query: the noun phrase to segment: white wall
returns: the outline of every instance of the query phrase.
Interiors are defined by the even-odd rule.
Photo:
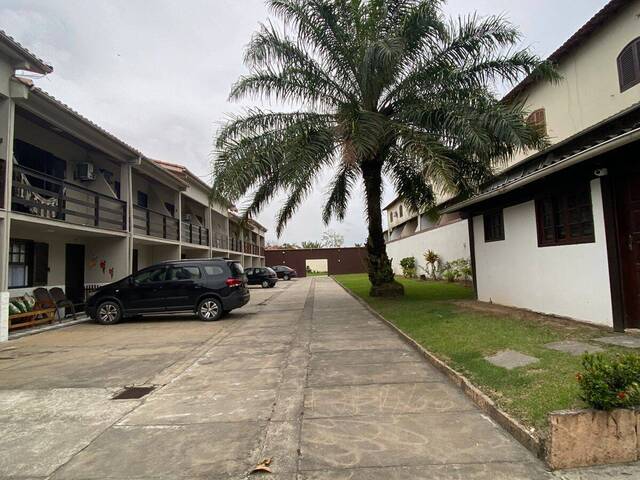
[[[413,256],[416,260],[418,267],[417,275],[426,274],[426,263],[423,254],[430,249],[439,254],[443,262],[451,261],[461,258],[470,259],[468,224],[465,219],[451,224],[418,233],[409,237],[387,243],[386,247],[388,256],[392,259],[392,266],[396,274],[403,274],[399,263],[403,258]]]
[[[558,315],[609,326],[613,326],[610,289],[600,179],[595,179],[591,184],[595,237],[595,243],[562,246],[538,247],[534,200],[504,209],[504,219],[505,241],[484,243],[483,216],[474,217],[475,251],[478,300],[523,308],[543,313]]]

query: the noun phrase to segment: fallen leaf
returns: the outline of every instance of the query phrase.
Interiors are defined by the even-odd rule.
[[[265,458],[258,464],[256,466],[250,473],[250,474],[261,473],[272,473],[272,471],[269,467],[269,466],[272,462],[272,458]]]

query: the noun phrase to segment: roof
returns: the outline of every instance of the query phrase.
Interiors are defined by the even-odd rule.
[[[389,209],[389,208],[400,200],[401,200],[401,196],[397,196],[383,208],[383,211],[385,211]]]
[[[35,55],[1,29],[0,32],[0,51],[4,51],[8,55],[21,62],[16,68],[42,74],[47,74],[53,72],[53,67]]]
[[[121,140],[80,113],[71,107],[40,88],[35,86],[32,80],[22,77],[16,76],[13,78],[28,87],[30,91],[68,113],[77,119],[91,127],[97,131],[131,152],[134,156],[143,157],[145,156],[138,150],[132,146]]]
[[[589,159],[596,155],[599,148],[615,142],[623,144],[640,139],[640,102],[623,111],[584,130],[571,137],[535,154],[503,171],[486,184],[482,186],[478,194],[467,200],[455,203],[450,207],[444,209],[443,213],[458,211],[524,186],[557,171]]]
[[[608,21],[624,7],[630,4],[629,0],[611,0],[566,41],[547,58],[549,62],[557,64],[575,49],[588,39],[600,26]],[[536,74],[531,74],[518,84],[508,93],[504,96],[503,101],[509,101],[515,98],[527,88],[531,84],[537,80]]]

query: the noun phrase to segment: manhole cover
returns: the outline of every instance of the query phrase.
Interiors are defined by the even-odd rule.
[[[141,398],[145,396],[151,392],[157,387],[154,386],[147,387],[126,387],[120,392],[112,398],[113,400],[126,399],[137,399]]]

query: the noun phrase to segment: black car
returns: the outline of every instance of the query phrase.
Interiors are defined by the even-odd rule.
[[[105,325],[118,323],[122,318],[141,314],[171,312],[195,312],[201,320],[210,321],[219,319],[222,314],[241,307],[249,301],[250,294],[242,265],[234,260],[217,259],[205,259],[173,261],[151,266],[119,281],[100,288],[87,301],[87,313],[98,322]]]
[[[287,266],[282,265],[280,266],[274,266],[270,268],[275,271],[278,278],[281,278],[286,281],[290,280],[292,278],[297,277],[297,271]]]
[[[248,279],[248,285],[260,285],[264,288],[271,288],[275,286],[277,282],[277,276],[275,271],[268,267],[252,267],[250,268],[244,269]]]

